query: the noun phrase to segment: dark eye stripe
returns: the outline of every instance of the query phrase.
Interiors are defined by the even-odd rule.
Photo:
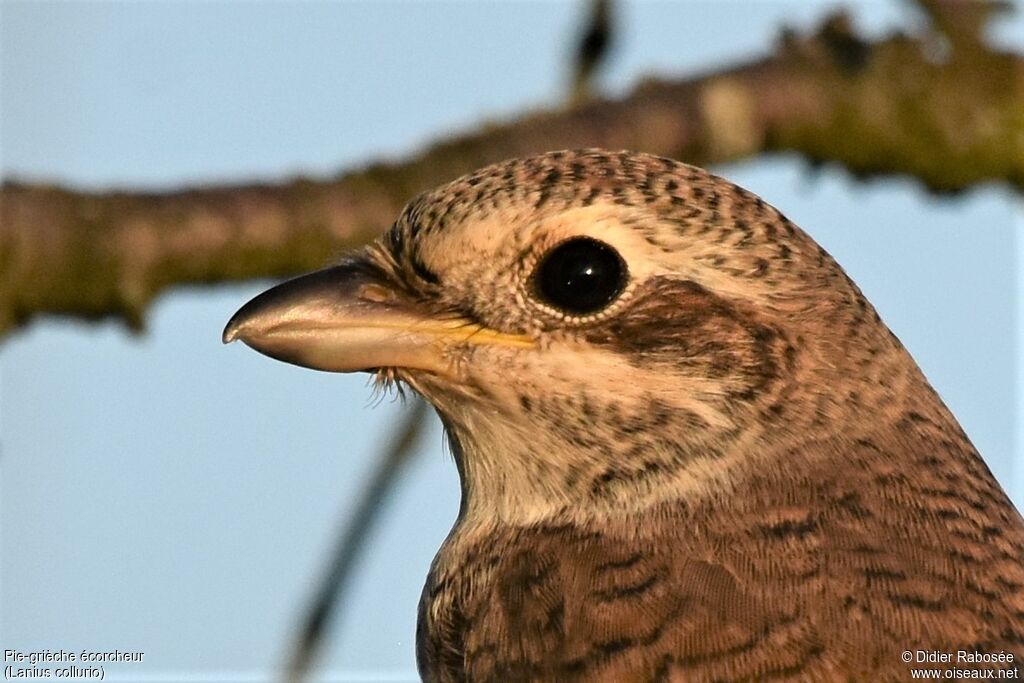
[[[440,283],[439,277],[422,262],[418,255],[414,252],[411,256],[410,260],[412,268],[416,275],[428,283],[436,285]]]

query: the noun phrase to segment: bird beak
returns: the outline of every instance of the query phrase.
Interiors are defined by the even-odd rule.
[[[387,367],[413,369],[451,377],[455,374],[450,351],[454,346],[491,344],[529,348],[535,345],[531,337],[501,333],[460,317],[440,318],[422,313],[373,269],[354,263],[329,268],[290,280],[272,288],[246,303],[229,321],[223,333],[224,344],[239,339],[252,348],[272,358],[304,367],[335,372],[371,371]]]

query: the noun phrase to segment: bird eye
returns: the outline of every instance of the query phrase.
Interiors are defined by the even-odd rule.
[[[609,245],[591,238],[580,237],[565,241],[554,248],[543,257],[533,276],[535,289],[540,298],[546,302],[570,314],[583,315],[597,312],[614,300],[625,288],[627,277],[626,265],[619,254]]]

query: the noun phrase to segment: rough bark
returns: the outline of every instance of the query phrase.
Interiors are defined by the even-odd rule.
[[[298,179],[278,185],[240,185],[158,193],[114,192],[88,193],[60,187],[6,183],[0,192],[0,337],[40,314],[62,314],[90,320],[115,316],[139,330],[150,300],[171,284],[222,282],[289,275],[321,266],[342,250],[369,241],[388,225],[402,205],[416,193],[495,160],[552,149],[595,146],[648,151],[703,165],[777,152],[795,152],[816,163],[834,161],[858,176],[908,173],[936,192],[955,192],[986,181],[1000,181],[1024,191],[1024,57],[991,49],[982,41],[940,35],[936,30],[866,42],[851,31],[847,17],[839,13],[808,35],[784,33],[770,56],[685,80],[648,80],[622,100],[592,100],[571,108],[536,112],[441,142],[408,160],[373,165],[327,179]]]

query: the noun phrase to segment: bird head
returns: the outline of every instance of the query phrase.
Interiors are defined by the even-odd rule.
[[[650,155],[587,150],[556,152],[488,167],[412,200],[385,235],[341,264],[279,285],[246,304],[225,328],[224,341],[239,339],[266,355],[303,366],[337,372],[365,371],[409,385],[436,406],[452,440],[463,482],[464,511],[523,523],[568,512],[628,512],[670,497],[727,494],[743,470],[758,466],[753,456],[800,429],[828,429],[828,421],[855,407],[831,388],[869,352],[873,359],[902,350],[836,263],[803,232],[755,195],[698,168]],[[860,370],[867,393],[874,371]]]

